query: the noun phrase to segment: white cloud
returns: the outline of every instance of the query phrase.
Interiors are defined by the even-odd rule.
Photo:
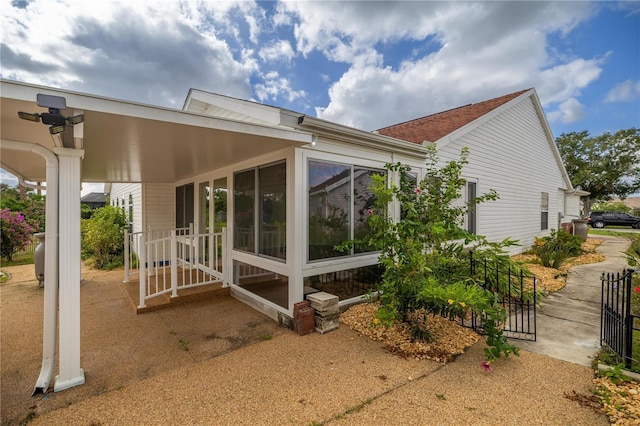
[[[162,105],[180,107],[189,88],[193,87],[237,97],[251,98],[250,76],[255,70],[255,59],[244,56],[246,48],[242,41],[240,23],[244,22],[250,39],[257,40],[261,11],[253,2],[165,1],[126,2],[121,1],[89,2],[73,0],[31,2],[24,8],[4,7],[0,23],[3,27],[2,50],[2,77]]]
[[[616,85],[609,91],[605,97],[604,102],[626,102],[631,101],[635,99],[640,96],[640,80],[634,82],[633,80],[629,79],[625,81]]]
[[[261,102],[269,101],[274,102],[280,99],[285,99],[289,102],[293,102],[297,99],[305,97],[307,93],[303,90],[294,90],[287,78],[281,77],[277,71],[272,71],[264,75],[264,83],[257,83],[254,88],[256,95]]]
[[[81,196],[81,197],[93,192],[97,192],[101,193],[104,192],[104,183],[82,183]]]
[[[543,103],[556,105],[579,96],[581,90],[597,79],[601,71],[602,60],[560,55],[547,47],[549,34],[565,35],[591,15],[593,6],[587,3],[541,2],[476,2],[472,3],[440,2],[363,3],[359,2],[297,2],[285,4],[287,13],[300,20],[295,29],[298,50],[307,56],[314,49],[323,52],[330,60],[348,63],[350,68],[329,89],[330,103],[315,110],[320,117],[370,130],[394,123],[535,86]],[[394,69],[387,66],[381,53],[373,48],[382,43],[393,43],[401,40],[424,43],[425,49],[421,57],[408,57]]]
[[[289,62],[295,57],[295,53],[288,40],[275,40],[260,50],[259,55],[264,61],[274,61],[283,60]]]
[[[547,115],[550,122],[560,121],[565,124],[572,123],[584,118],[585,114],[584,107],[576,98],[570,98],[558,105],[558,109],[550,112]]]

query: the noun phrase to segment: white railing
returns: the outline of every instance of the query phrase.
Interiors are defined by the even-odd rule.
[[[146,300],[170,292],[172,297],[177,297],[179,289],[192,288],[220,281],[228,285],[230,269],[226,264],[229,258],[225,252],[228,246],[226,228],[222,228],[221,232],[213,233],[193,234],[192,227],[163,231],[152,231],[133,233],[125,232],[125,256],[124,281],[128,282],[133,275],[138,275],[140,284],[139,307],[145,307]]]

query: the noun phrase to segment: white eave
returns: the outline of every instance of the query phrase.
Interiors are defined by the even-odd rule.
[[[82,181],[90,182],[173,182],[286,147],[312,143],[312,133],[270,125],[250,123],[189,112],[10,81],[0,80],[1,101],[0,146],[2,150],[0,164],[26,180],[40,182],[45,180],[44,162],[37,156],[2,148],[1,140],[40,144],[51,151],[53,142],[46,126],[19,119],[17,111],[38,112],[45,111],[35,103],[37,94],[44,93],[66,98],[67,109],[63,113],[67,116],[79,111],[85,115],[82,139],[71,143],[86,151],[82,165]]]

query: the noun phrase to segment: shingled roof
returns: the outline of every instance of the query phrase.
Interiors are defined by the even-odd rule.
[[[428,116],[397,124],[377,130],[379,134],[419,144],[421,144],[425,141],[434,142],[497,108],[531,89],[527,89],[481,102],[460,107]]]

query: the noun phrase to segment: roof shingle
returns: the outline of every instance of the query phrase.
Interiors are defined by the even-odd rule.
[[[428,116],[393,125],[377,130],[379,134],[419,144],[421,144],[425,141],[434,142],[484,115],[506,103],[531,89],[527,89],[481,102],[460,107]]]

